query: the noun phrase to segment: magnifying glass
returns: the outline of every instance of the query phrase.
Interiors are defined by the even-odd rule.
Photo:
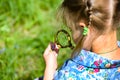
[[[54,41],[56,44],[58,48],[65,48],[69,47],[69,48],[73,49],[74,47],[72,44],[71,36],[70,35],[66,30],[62,29],[58,31],[55,36],[55,41]],[[50,47],[52,48],[51,49],[56,51],[55,45],[54,45]]]

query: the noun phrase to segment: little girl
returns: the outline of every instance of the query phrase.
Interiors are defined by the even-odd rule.
[[[120,80],[120,43],[117,38],[117,31],[120,24],[120,0],[64,0],[61,6],[60,10],[62,13],[63,20],[69,28],[71,28],[74,41],[77,45],[74,50],[71,58],[67,60],[61,68],[57,70],[57,53],[55,50],[51,50],[51,45],[56,45],[56,49],[59,49],[56,44],[49,44],[47,48],[44,53],[44,57],[46,64],[46,66],[44,74],[44,80],[92,80]]]

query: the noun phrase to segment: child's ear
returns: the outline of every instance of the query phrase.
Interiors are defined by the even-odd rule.
[[[79,26],[82,27],[88,26],[83,22],[79,22]]]

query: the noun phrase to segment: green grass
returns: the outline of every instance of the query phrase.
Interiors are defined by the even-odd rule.
[[[43,58],[43,53],[49,42],[54,40],[54,35],[59,28],[60,30],[60,25],[56,19],[56,12],[61,2],[61,0],[0,0],[0,80],[32,80],[37,77],[42,76],[44,71],[45,65]],[[71,52],[70,49],[63,49],[59,51],[62,54],[59,54],[58,61],[59,66],[63,64],[63,61],[71,54],[65,54]]]
[[[44,71],[45,65],[45,63],[43,59],[43,53],[49,42],[54,40],[54,35],[58,29],[61,29],[60,24],[56,19],[56,12],[61,2],[61,0],[0,0],[0,80],[32,80],[37,77],[42,76]],[[64,60],[70,56],[71,50],[69,49],[61,49],[58,58],[58,63],[60,67],[63,64]],[[61,27],[63,28],[65,28],[66,27]]]

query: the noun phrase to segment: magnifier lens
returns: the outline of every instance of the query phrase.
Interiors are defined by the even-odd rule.
[[[69,44],[67,35],[65,33],[61,32],[60,31],[58,35],[57,38],[58,36],[58,41],[61,46],[65,46]]]
[[[58,45],[62,46],[60,47],[63,48],[67,48],[68,47],[73,48],[71,41],[71,39],[70,35],[67,31],[63,30],[59,30],[56,35],[55,40],[55,41],[57,44]]]

